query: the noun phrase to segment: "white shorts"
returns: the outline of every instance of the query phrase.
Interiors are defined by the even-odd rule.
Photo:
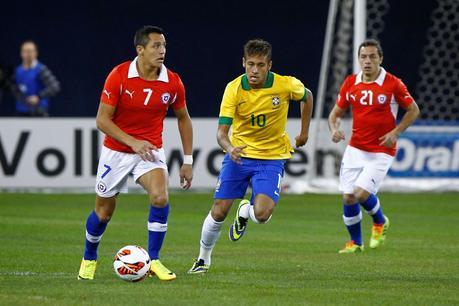
[[[115,151],[103,146],[100,157],[98,167],[95,190],[98,196],[105,198],[113,196],[120,192],[127,192],[128,189],[127,184],[128,176],[132,173],[135,182],[144,174],[154,169],[159,168],[163,169],[167,171],[167,164],[163,147],[156,152],[154,150],[155,162],[143,161],[138,154],[121,152]]]
[[[359,187],[371,193],[377,193],[378,190],[390,167],[395,157],[385,153],[379,153],[367,152],[348,145],[344,153],[341,165],[340,176],[339,190],[346,194],[354,194],[355,187]]]

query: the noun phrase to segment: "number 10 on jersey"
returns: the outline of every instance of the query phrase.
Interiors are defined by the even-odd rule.
[[[264,114],[260,114],[256,116],[253,114],[251,114],[251,125],[253,126],[257,125],[259,127],[264,127],[266,124],[266,115]]]

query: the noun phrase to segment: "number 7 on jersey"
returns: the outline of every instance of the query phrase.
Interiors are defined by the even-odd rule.
[[[147,92],[147,95],[144,102],[144,105],[147,105],[148,104],[150,99],[153,92],[153,90],[149,88],[145,88],[144,87],[143,92]]]

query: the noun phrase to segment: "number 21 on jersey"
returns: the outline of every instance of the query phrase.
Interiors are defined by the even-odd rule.
[[[363,90],[361,91],[362,97],[360,99],[360,104],[363,105],[372,105],[373,103],[373,92],[370,90]]]

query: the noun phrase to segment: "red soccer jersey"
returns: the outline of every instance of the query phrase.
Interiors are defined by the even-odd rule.
[[[170,105],[175,111],[186,106],[185,93],[184,86],[179,75],[169,70],[163,65],[158,79],[153,81],[148,81],[140,78],[136,66],[137,58],[132,61],[125,62],[117,66],[111,71],[106,80],[101,96],[101,102],[117,107],[112,121],[122,130],[137,139],[148,141],[160,149],[162,146],[162,141],[163,121]],[[133,153],[131,148],[106,135],[104,141],[104,146],[116,151],[122,152]]]
[[[362,73],[355,75],[351,75],[346,78],[340,90],[336,103],[340,108],[347,109],[351,104],[353,119],[352,135],[349,144],[354,147],[369,152],[382,152],[394,156],[396,152],[396,146],[389,148],[379,145],[381,141],[378,139],[396,127],[396,117],[399,105],[403,108],[407,108],[414,100],[401,80],[381,68],[381,73],[375,81],[370,83],[366,83],[362,82]]]

